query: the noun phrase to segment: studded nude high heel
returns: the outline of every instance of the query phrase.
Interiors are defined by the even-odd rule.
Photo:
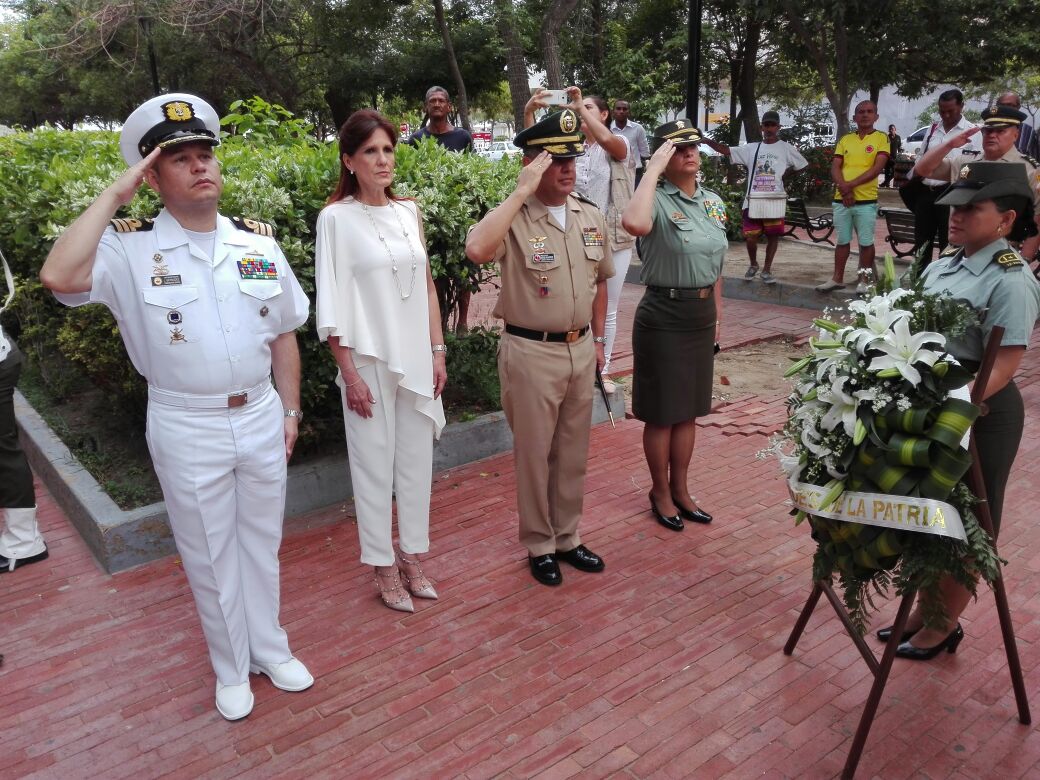
[[[375,579],[381,600],[388,607],[395,610],[412,613],[415,611],[411,598],[405,590],[396,567],[392,571],[386,572],[375,571]]]
[[[416,572],[415,576],[410,576],[404,568],[401,568],[401,575],[404,579],[411,594],[417,598],[430,599],[437,599],[438,595],[431,582],[421,569],[420,562],[417,558],[411,559],[402,554],[400,558],[401,563],[409,567],[413,567]]]

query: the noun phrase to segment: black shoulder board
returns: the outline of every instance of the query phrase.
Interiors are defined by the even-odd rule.
[[[949,245],[941,251],[939,257],[942,258],[949,257],[955,255],[959,251],[960,247],[953,245]]]
[[[1040,162],[1034,158],[1028,155],[1023,154],[1024,159],[1031,164],[1035,168],[1040,168]]]
[[[592,205],[598,209],[600,207],[596,203],[587,197],[577,191],[573,191],[571,194],[577,199],[585,203]]]
[[[128,218],[114,218],[110,220],[110,224],[117,233],[127,233],[153,230],[154,225],[154,220],[150,218],[146,219]]]
[[[1024,264],[1023,260],[1016,252],[1008,250],[1000,250],[993,256],[993,261],[1006,270],[1023,266]]]
[[[258,235],[274,238],[274,231],[273,226],[267,223],[247,218],[239,217],[230,217],[231,221],[238,229],[254,233]]]
[[[977,150],[971,149],[962,149],[960,153],[967,156],[977,156],[981,154],[981,152]]]

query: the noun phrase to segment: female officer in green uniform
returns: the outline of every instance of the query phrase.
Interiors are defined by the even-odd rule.
[[[696,418],[710,412],[714,353],[721,312],[721,270],[727,246],[725,205],[719,195],[698,187],[700,131],[685,120],[677,120],[656,128],[653,141],[657,148],[621,221],[627,231],[641,238],[642,282],[648,287],[635,314],[632,344],[634,357],[633,414],[645,423],[643,445],[652,481],[650,507],[659,523],[674,531],[683,531],[683,519],[706,524],[713,518],[699,508],[688,492],[687,476],[695,440]]]
[[[1005,330],[986,390],[987,415],[980,417],[972,428],[995,532],[999,532],[1004,492],[1023,432],[1024,410],[1022,398],[1013,380],[1040,312],[1040,285],[1008,240],[1021,240],[1032,217],[1033,196],[1024,164],[1000,162],[968,163],[936,204],[951,206],[949,241],[960,247],[929,266],[923,276],[925,292],[945,294],[964,301],[982,314],[982,323],[946,345],[950,353],[969,369],[977,370],[992,328],[1001,325]],[[928,660],[944,649],[953,653],[964,635],[958,619],[970,599],[970,592],[948,577],[942,584],[942,596],[949,623],[945,631],[922,627],[920,608],[913,613],[896,655],[915,660]],[[887,639],[891,629],[881,629],[878,638]]]

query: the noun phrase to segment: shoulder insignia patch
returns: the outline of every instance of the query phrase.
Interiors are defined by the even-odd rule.
[[[954,255],[958,252],[960,248],[953,245],[949,245],[941,251],[939,257],[942,258],[949,257]]]
[[[1024,264],[1022,259],[1017,253],[1012,251],[1003,250],[997,252],[994,256],[993,260],[1006,270],[1023,266]]]
[[[1039,161],[1031,156],[1023,154],[1023,158],[1035,168],[1040,168],[1040,161]]]
[[[230,219],[237,229],[268,237],[274,237],[274,231],[273,226],[267,223],[247,218],[239,217],[231,217]]]
[[[581,201],[594,207],[598,210],[599,206],[593,201],[584,195],[575,191],[570,194],[580,201]]]
[[[153,230],[154,225],[154,220],[150,218],[146,219],[128,218],[114,218],[110,220],[110,224],[117,233],[127,233]]]

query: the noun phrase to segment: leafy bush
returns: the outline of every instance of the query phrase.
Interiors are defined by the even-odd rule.
[[[497,354],[500,331],[481,328],[470,329],[465,335],[457,335],[449,332],[445,334],[448,351],[447,366],[449,381],[444,392],[444,400],[447,405],[464,405],[481,410],[494,410],[500,407],[500,385],[497,367]]]
[[[113,396],[115,402],[142,415],[146,387],[129,362],[113,319],[103,307],[64,308],[37,282],[37,274],[55,238],[125,169],[114,132],[70,132],[46,128],[0,138],[0,242],[19,281],[13,321],[4,323],[21,337],[20,344],[41,368],[41,376],[53,394],[62,394],[70,362]],[[220,211],[228,215],[243,215],[274,224],[278,241],[302,286],[313,301],[314,287],[313,257],[316,219],[338,177],[338,151],[335,144],[322,144],[305,133],[306,126],[283,115],[284,109],[256,100],[234,105],[236,113],[224,123],[237,129],[218,149],[226,183]],[[452,280],[445,288],[473,286],[474,274],[463,253],[467,228],[511,192],[518,168],[517,161],[492,162],[478,156],[451,154],[431,141],[416,148],[397,147],[396,192],[417,198],[423,213],[433,276]],[[299,334],[302,360],[302,403],[307,416],[304,434],[342,436],[341,407],[333,382],[337,370],[328,348],[316,339],[312,318]],[[161,207],[155,194],[145,187],[119,216],[152,217]],[[494,353],[479,334],[462,353],[482,354],[494,370]],[[458,380],[485,382],[484,369],[460,370]],[[485,387],[478,393],[498,395]]]
[[[744,186],[742,182],[731,184],[727,181],[727,169],[726,158],[719,156],[709,157],[702,155],[702,184],[705,188],[718,194],[723,200],[726,206],[727,214],[727,239],[739,241],[743,239],[741,210],[744,194]]]
[[[833,192],[834,187],[831,177],[831,165],[834,149],[832,145],[800,150],[809,164],[806,168],[792,175],[788,187],[789,194],[808,200],[825,198],[829,200]]]

